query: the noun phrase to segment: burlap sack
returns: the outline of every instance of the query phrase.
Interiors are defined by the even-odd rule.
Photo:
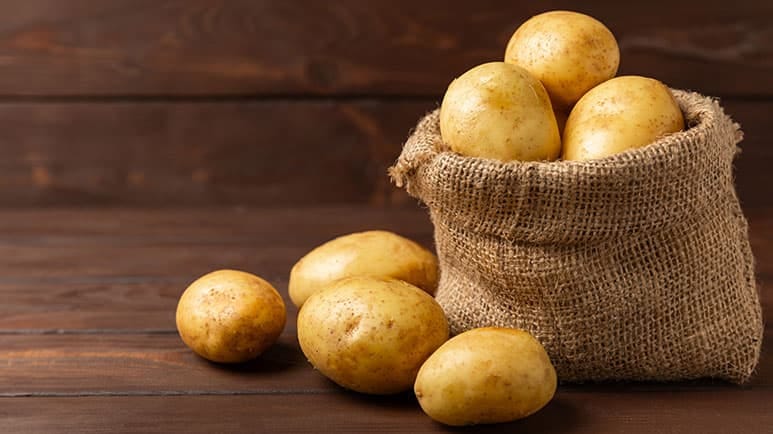
[[[454,333],[486,325],[527,328],[546,348],[562,381],[607,380],[669,380],[715,377],[741,383],[749,379],[759,359],[763,327],[746,224],[733,185],[732,162],[743,134],[715,101],[695,93],[675,91],[689,129],[664,138],[651,145],[601,160],[586,162],[501,162],[460,156],[447,151],[440,137],[437,111],[426,116],[411,135],[391,173],[394,182],[425,203],[430,212],[442,272],[436,300],[444,307]]]

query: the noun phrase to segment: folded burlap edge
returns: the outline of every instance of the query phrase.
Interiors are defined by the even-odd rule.
[[[392,181],[432,208],[444,210],[444,215],[469,229],[505,238],[540,243],[565,243],[593,241],[655,228],[679,221],[712,205],[714,195],[727,194],[709,187],[718,172],[732,177],[732,161],[743,136],[740,126],[726,115],[717,100],[697,93],[671,89],[684,114],[687,127],[685,131],[665,136],[647,146],[593,161],[509,162],[463,156],[450,151],[440,136],[438,109],[422,118],[406,142],[401,154],[389,171]],[[691,167],[710,167],[705,179],[692,176]],[[496,192],[496,197],[482,198],[475,192],[481,189]],[[697,188],[705,189],[707,197],[697,198],[689,194]],[[633,222],[628,215],[618,216],[616,208],[639,215]],[[653,200],[662,204],[663,213],[651,213]],[[597,213],[598,219],[576,218],[589,212]],[[594,224],[587,227],[572,226],[577,220]],[[683,180],[694,180],[698,185],[686,186]],[[649,181],[654,175],[661,178],[656,184]]]

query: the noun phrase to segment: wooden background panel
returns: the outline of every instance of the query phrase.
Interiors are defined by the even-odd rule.
[[[0,95],[12,96],[133,95],[295,95],[386,94],[435,96],[442,93],[451,79],[478,63],[500,59],[509,36],[519,24],[532,15],[551,9],[578,9],[577,3],[566,0],[526,3],[507,0],[460,1],[377,1],[341,0],[322,2],[311,0],[276,1],[266,0],[110,0],[30,0],[22,2],[8,0],[0,2],[0,57],[2,64]],[[635,3],[599,0],[583,3],[581,10],[606,22],[617,37],[622,50],[622,73],[652,75],[675,87],[691,88],[718,95],[773,95],[773,44],[773,3],[759,0],[683,2],[653,2]]]
[[[140,103],[135,102],[81,103],[0,103],[0,205],[120,204],[169,206],[176,205],[250,204],[270,207],[290,204],[297,205],[352,202],[383,204],[398,192],[390,185],[386,171],[396,158],[409,130],[421,115],[436,106],[434,100],[383,102],[373,100],[349,101],[326,100],[299,102],[290,101],[189,103],[179,102]]]
[[[265,207],[351,203],[415,206],[416,201],[390,183],[386,171],[399,155],[403,141],[422,114],[438,106],[436,100],[363,100],[215,102],[151,102],[47,103],[29,102],[0,104],[0,206],[81,205],[139,205],[144,206],[253,205]],[[727,98],[722,101],[728,113],[743,126],[746,136],[736,166],[737,186],[745,208],[773,205],[767,185],[773,158],[769,135],[769,115],[773,110],[773,101],[749,101]]]

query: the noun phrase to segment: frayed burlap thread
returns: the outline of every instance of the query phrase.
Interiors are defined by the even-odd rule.
[[[712,377],[743,384],[751,377],[759,358],[763,328],[747,226],[734,189],[732,163],[743,133],[714,100],[698,94],[674,90],[688,125],[685,131],[665,137],[648,146],[599,160],[584,162],[504,162],[462,156],[448,151],[440,137],[437,111],[428,114],[415,129],[390,173],[395,183],[426,204],[432,220],[441,273],[436,299],[444,308],[454,333],[482,326],[520,327],[533,333],[546,348],[562,381],[631,380],[676,380]]]

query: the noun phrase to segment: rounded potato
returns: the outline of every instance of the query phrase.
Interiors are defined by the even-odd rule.
[[[423,410],[434,420],[449,425],[465,425],[507,422],[528,416],[545,406],[553,397],[557,384],[556,373],[546,352],[540,343],[524,330],[491,327],[475,329],[457,335],[440,347],[424,364],[419,371],[414,388],[415,393]]]
[[[430,294],[434,294],[438,281],[438,264],[435,255],[415,242],[391,232],[377,230],[350,234],[336,238],[314,249],[298,261],[291,270],[289,281],[289,295],[295,305],[301,307],[309,296],[324,286],[338,279],[355,276],[391,277],[405,281],[419,287]]]
[[[542,84],[523,68],[501,62],[490,62],[476,67],[466,72],[451,83],[446,92],[440,108],[440,128],[442,139],[453,151],[463,155],[509,161],[515,160],[524,161],[555,160],[560,153],[561,143],[556,121],[549,98]]]
[[[211,361],[230,363],[241,362],[255,358],[275,342],[283,330],[286,320],[286,311],[284,301],[278,292],[266,281],[252,274],[234,270],[219,270],[205,275],[193,282],[183,293],[178,303],[176,314],[176,323],[179,334],[186,345],[199,355]]]
[[[621,76],[600,84],[581,98],[568,117],[564,131],[564,141],[563,158],[567,160],[589,160],[602,158],[628,150],[644,146],[667,134],[678,132],[684,128],[684,119],[679,106],[669,89],[662,83],[654,79],[637,76]]]
[[[313,366],[326,376],[341,386],[359,392],[373,394],[390,394],[410,389],[421,365],[432,352],[448,339],[448,324],[442,309],[433,298],[417,287],[396,279],[366,277],[354,277],[335,282],[327,288],[312,295],[299,311],[297,333],[301,349]]]
[[[619,48],[614,36],[606,26],[597,20],[585,14],[567,11],[552,11],[534,16],[522,24],[513,34],[506,48],[505,61],[521,66],[530,72],[542,82],[550,96],[555,109],[566,111],[589,90],[598,84],[615,76],[618,69],[620,57]]]

